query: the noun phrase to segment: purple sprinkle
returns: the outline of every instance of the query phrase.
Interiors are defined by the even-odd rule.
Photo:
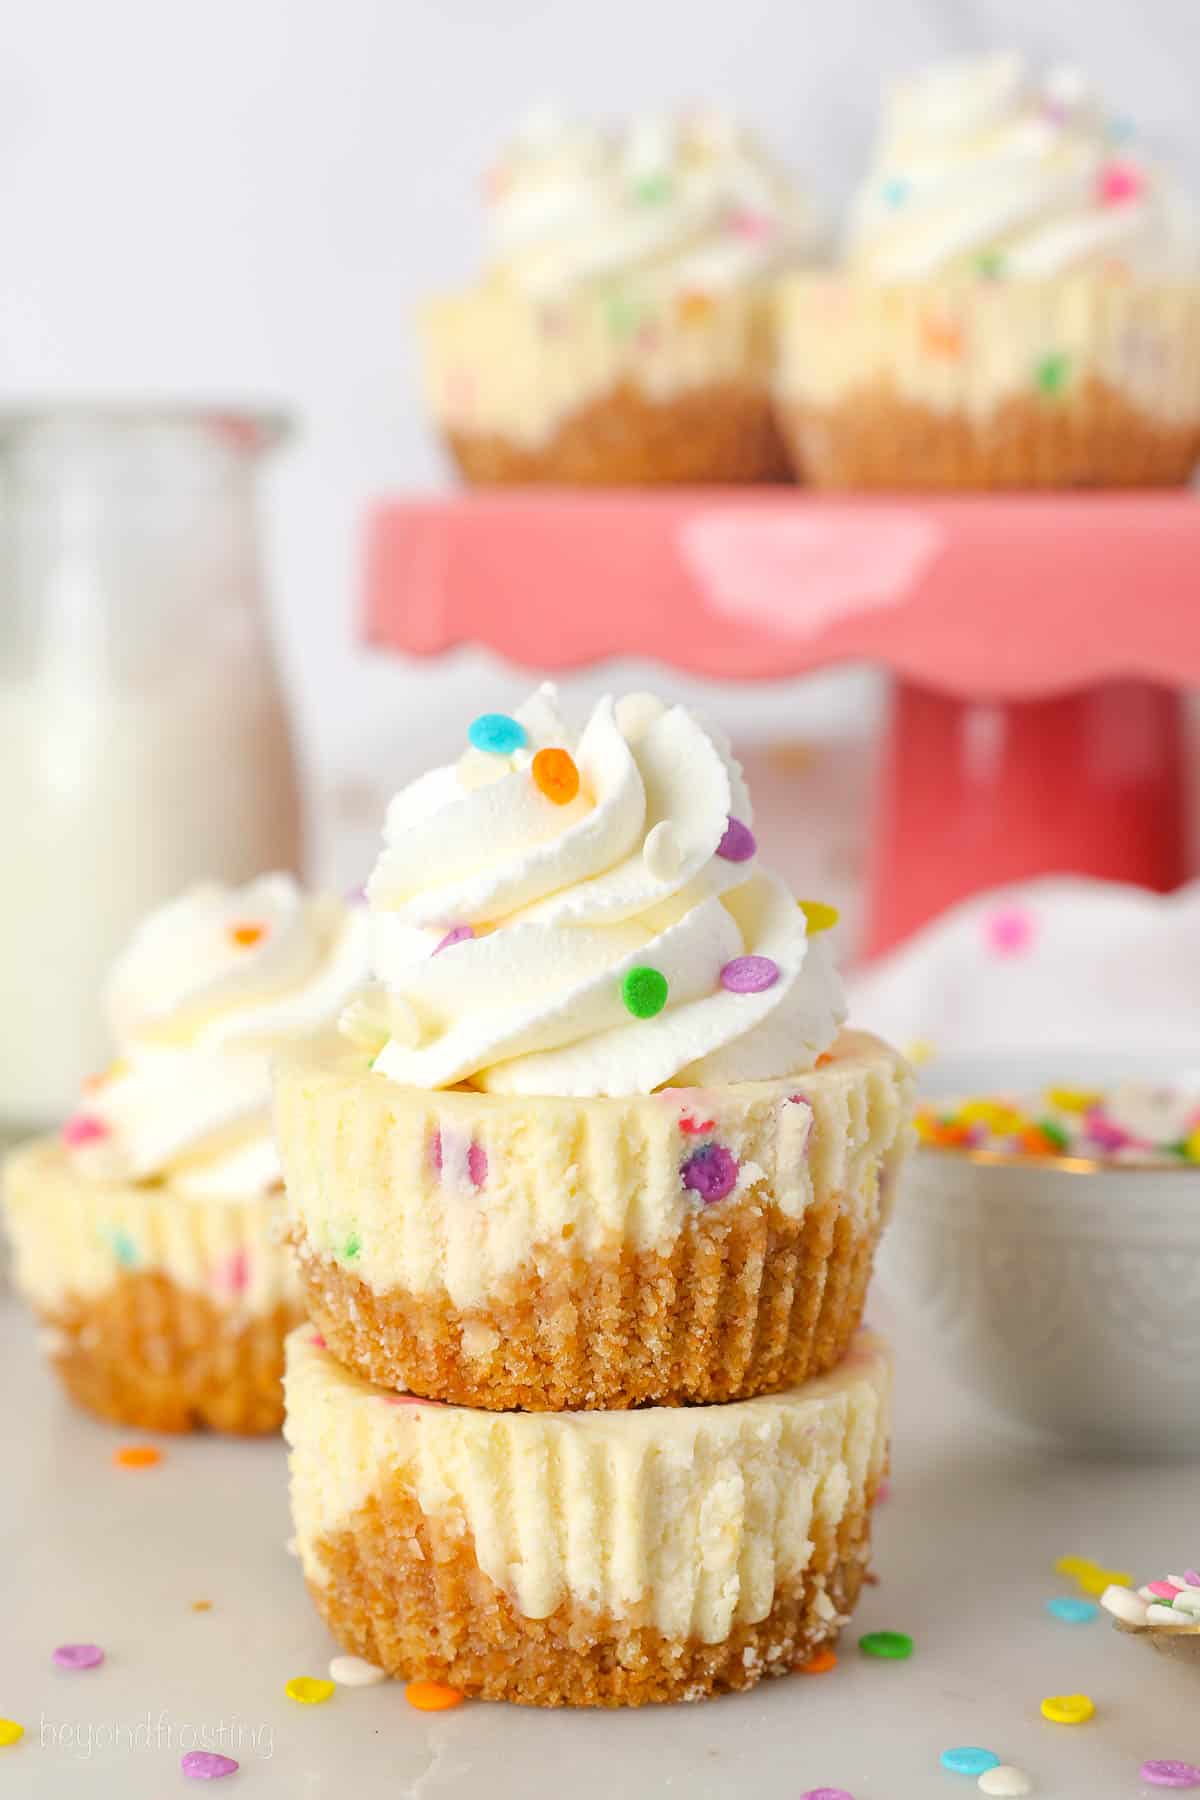
[[[779,968],[773,959],[758,955],[747,955],[733,959],[724,966],[720,973],[720,984],[728,991],[741,994],[752,994],[765,991],[774,985],[779,977]]]
[[[1194,1569],[1188,1569],[1184,1571],[1184,1581],[1187,1586],[1192,1587],[1200,1587],[1200,1572]]]
[[[1143,1763],[1140,1771],[1141,1779],[1153,1786],[1175,1789],[1190,1789],[1200,1786],[1200,1768],[1192,1764],[1170,1760],[1152,1760]]]
[[[347,890],[345,897],[346,902],[351,905],[358,906],[367,904],[368,900],[366,885],[360,885]]]
[[[697,1193],[706,1205],[724,1199],[735,1187],[738,1175],[738,1164],[729,1149],[719,1144],[709,1143],[694,1151],[682,1165],[681,1175],[683,1187]]]
[[[468,1149],[467,1164],[468,1176],[473,1186],[479,1188],[485,1185],[488,1175],[488,1159],[486,1151],[479,1143],[472,1141]]]
[[[448,931],[434,948],[431,954],[436,955],[451,946],[460,942],[474,938],[474,931],[472,926],[468,924],[462,924],[454,927]]]
[[[755,836],[748,826],[729,815],[725,831],[716,849],[716,854],[723,859],[735,862],[743,862],[755,856],[757,846]]]
[[[799,1796],[799,1800],[854,1800],[854,1796],[844,1789],[823,1787],[821,1788],[807,1790]]]
[[[430,1161],[434,1170],[440,1178],[443,1170],[443,1148],[441,1131],[439,1129],[434,1131],[429,1144]]]
[[[84,1670],[97,1667],[104,1662],[105,1654],[102,1648],[94,1644],[67,1644],[57,1647],[52,1654],[52,1661],[60,1668],[71,1670]]]
[[[1132,1141],[1129,1134],[1121,1127],[1109,1119],[1096,1108],[1086,1115],[1086,1134],[1091,1143],[1106,1151],[1115,1152],[1128,1146]]]
[[[233,1774],[238,1771],[240,1765],[236,1760],[217,1753],[205,1751],[189,1751],[181,1759],[181,1770],[186,1778],[198,1780],[216,1780]]]

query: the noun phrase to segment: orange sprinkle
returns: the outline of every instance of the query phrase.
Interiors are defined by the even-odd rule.
[[[677,311],[680,322],[686,325],[698,325],[708,321],[715,309],[714,302],[710,295],[699,291],[690,291],[681,295],[677,302]]]
[[[531,771],[535,783],[542,793],[555,804],[566,805],[578,795],[580,784],[579,771],[573,759],[566,750],[559,748],[546,748],[537,752],[532,761]]]
[[[407,1683],[404,1690],[407,1701],[418,1711],[435,1712],[452,1709],[462,1703],[464,1696],[462,1692],[450,1686],[432,1681],[417,1680]]]
[[[139,1469],[153,1467],[162,1460],[162,1452],[153,1445],[127,1445],[116,1449],[113,1460],[117,1467],[129,1469]]]
[[[1034,1155],[1055,1155],[1060,1153],[1060,1147],[1043,1131],[1037,1126],[1024,1130],[1020,1135],[1020,1140],[1023,1150]]]
[[[199,1613],[211,1610],[212,1602],[208,1600],[199,1600],[192,1603],[192,1610]]]
[[[235,945],[240,948],[250,948],[257,944],[266,935],[266,928],[261,924],[250,923],[230,926],[229,935]]]
[[[832,1649],[825,1648],[818,1651],[806,1662],[798,1665],[796,1672],[805,1675],[815,1676],[830,1673],[837,1667],[838,1657]]]
[[[962,328],[955,320],[940,315],[927,314],[922,321],[921,329],[923,345],[928,354],[948,360],[957,360],[962,356],[964,348],[964,336]]]
[[[822,1068],[831,1064],[834,1060],[833,1056],[829,1053],[822,1053],[817,1056],[815,1068]]]

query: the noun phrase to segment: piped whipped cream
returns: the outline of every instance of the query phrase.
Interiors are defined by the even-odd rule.
[[[1082,267],[1113,266],[1160,278],[1195,273],[1197,244],[1193,218],[1182,197],[1130,138],[1127,124],[1111,117],[1080,73],[1061,69],[1039,81],[1016,54],[995,54],[945,63],[895,86],[888,98],[873,164],[852,209],[846,255],[851,268],[878,279],[902,281],[967,270],[995,277],[1046,277]]]
[[[375,1070],[397,1082],[432,1089],[464,1083],[495,1092],[572,1096],[641,1094],[669,1083],[696,1086],[775,1078],[808,1068],[833,1041],[846,1010],[826,946],[781,880],[758,865],[750,799],[739,767],[722,735],[687,711],[644,694],[600,701],[578,734],[560,716],[555,688],[545,684],[513,718],[487,714],[470,728],[473,741],[457,764],[432,771],[398,794],[387,811],[385,846],[368,884],[374,988],[349,1008],[343,1028],[373,1051]],[[578,785],[559,779],[568,762]]]
[[[619,132],[607,132],[543,106],[528,117],[486,180],[488,255],[496,274],[537,297],[552,298],[586,284],[634,272],[657,278],[668,288],[703,293],[736,285],[813,254],[820,237],[813,213],[785,172],[748,132],[723,112],[709,107],[641,118]]]
[[[145,920],[113,970],[105,999],[118,1059],[91,1083],[63,1132],[64,1145],[82,1171],[100,1180],[161,1181],[196,1197],[236,1198],[265,1192],[282,1180],[270,1126],[272,1056],[285,1042],[332,1026],[367,974],[368,925],[364,909],[305,894],[291,876],[273,873],[238,889],[206,883],[177,898]]]

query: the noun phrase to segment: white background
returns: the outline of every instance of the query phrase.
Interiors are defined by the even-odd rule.
[[[302,710],[306,747],[347,823],[375,817],[375,791],[430,760],[433,738],[482,697],[502,706],[513,694],[478,657],[438,680],[356,652],[352,628],[358,524],[370,495],[444,479],[417,400],[410,314],[422,294],[471,275],[478,250],[478,178],[516,116],[546,96],[600,115],[710,95],[734,105],[786,154],[832,209],[854,180],[869,144],[880,78],[945,53],[1016,44],[1038,59],[1076,58],[1115,105],[1192,174],[1200,170],[1200,21],[1195,0],[837,0],[191,0],[3,0],[0,66],[0,398],[132,394],[280,398],[304,419],[303,436],[272,476],[268,517],[272,571],[287,666]],[[786,691],[755,707],[752,730],[770,735],[798,715]],[[851,718],[844,683],[803,706],[800,720]]]

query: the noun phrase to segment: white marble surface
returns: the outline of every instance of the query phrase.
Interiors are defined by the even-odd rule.
[[[1196,1467],[1078,1463],[1005,1437],[967,1413],[934,1373],[901,1354],[893,1497],[878,1511],[877,1588],[867,1592],[834,1675],[777,1681],[751,1694],[693,1707],[612,1714],[552,1713],[475,1703],[436,1717],[412,1712],[397,1685],[337,1692],[327,1705],[300,1708],[282,1695],[293,1674],[323,1675],[334,1647],[309,1605],[286,1541],[285,1459],[279,1442],[165,1441],[165,1462],[145,1473],[115,1470],[112,1450],[130,1436],[72,1413],[35,1360],[27,1319],[0,1301],[0,1348],[7,1401],[0,1413],[0,1547],[3,1551],[4,1624],[0,1636],[0,1714],[25,1724],[25,1741],[0,1753],[0,1793],[28,1800],[155,1800],[186,1789],[179,1773],[180,1734],[223,1722],[242,1770],[218,1793],[267,1800],[477,1800],[573,1799],[797,1800],[810,1786],[842,1787],[857,1800],[929,1800],[976,1793],[974,1782],[939,1771],[939,1752],[950,1744],[982,1743],[1031,1772],[1043,1800],[1133,1800],[1144,1793],[1137,1771],[1146,1757],[1200,1758],[1200,1671],[1166,1661],[1100,1622],[1071,1628],[1045,1615],[1044,1600],[1067,1587],[1052,1571],[1057,1556],[1074,1551],[1153,1575],[1200,1557]],[[868,1662],[853,1646],[861,1628],[906,1629],[918,1647],[909,1663]],[[1073,1730],[1043,1723],[1037,1710],[1043,1695],[1083,1690],[1095,1698],[1097,1718]],[[109,1653],[101,1670],[67,1675],[50,1666],[51,1649],[63,1641],[98,1641]]]

